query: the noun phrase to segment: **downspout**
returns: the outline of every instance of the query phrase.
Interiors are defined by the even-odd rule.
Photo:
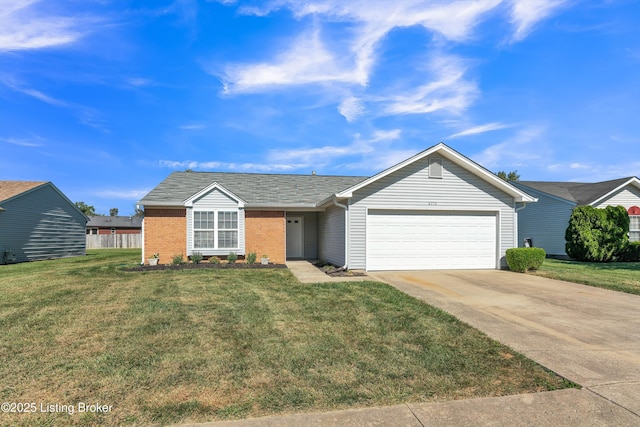
[[[348,222],[349,213],[348,206],[338,203],[336,198],[333,199],[333,204],[338,207],[344,209],[345,213],[345,264],[342,268],[346,270],[348,269],[349,246],[349,220]]]
[[[514,238],[515,242],[514,243],[514,247],[517,248],[519,247],[519,238],[518,213],[519,211],[524,209],[527,205],[527,203],[523,202],[521,207],[517,207],[518,202],[515,202],[515,215],[516,213],[515,220],[515,229]]]
[[[145,257],[145,218],[143,215],[141,226],[141,234],[142,232],[141,239],[141,244],[142,248],[141,253],[141,265],[145,264],[144,263]],[[137,204],[138,210],[140,205],[138,205]]]

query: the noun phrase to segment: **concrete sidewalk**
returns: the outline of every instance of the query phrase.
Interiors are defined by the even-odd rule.
[[[301,283],[319,283],[334,282],[357,281],[369,281],[374,280],[367,276],[356,276],[348,277],[350,276],[333,277],[323,272],[309,261],[305,260],[290,260],[286,262],[288,268]]]
[[[568,389],[556,391],[531,394],[430,403],[405,404],[386,407],[379,407],[317,413],[297,414],[249,419],[184,425],[203,427],[274,427],[323,426],[327,427],[350,426],[360,427],[371,426],[405,426],[409,427],[438,426],[536,426],[547,427],[556,425],[581,427],[598,426],[626,426],[639,425],[640,419],[625,409],[587,390]]]

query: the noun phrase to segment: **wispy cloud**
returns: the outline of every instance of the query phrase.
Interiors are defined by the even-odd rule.
[[[341,157],[350,157],[363,155],[387,148],[380,143],[388,143],[400,139],[401,135],[401,129],[387,130],[376,130],[371,137],[363,140],[360,134],[356,134],[352,144],[338,146],[330,145],[314,148],[308,148],[288,150],[272,150],[267,157],[270,161],[283,162],[281,163],[294,162],[309,165],[322,162],[327,163]]]
[[[365,111],[365,107],[360,99],[352,96],[350,96],[341,102],[338,108],[339,113],[349,122],[353,122],[359,117],[363,115]]]
[[[190,123],[192,124],[187,124],[179,126],[179,129],[184,130],[201,130],[206,129],[207,125],[202,123]]]
[[[505,124],[495,122],[493,123],[489,123],[472,127],[456,133],[449,136],[448,139],[452,139],[461,137],[465,136],[474,135],[506,128],[510,126]]]
[[[475,83],[465,78],[466,65],[462,59],[448,55],[435,55],[428,65],[430,73],[427,77],[430,82],[420,86],[406,89],[401,93],[381,98],[382,108],[382,113],[386,115],[411,114],[424,114],[442,110],[457,114],[466,110],[480,93]]]
[[[535,24],[554,13],[558,9],[562,6],[567,3],[567,0],[511,0],[512,5],[511,14],[511,21],[515,27],[515,31],[513,37],[513,41],[519,41],[525,38],[532,30]]]
[[[180,169],[233,171],[242,172],[283,172],[296,170],[308,166],[301,164],[276,164],[260,163],[262,164],[248,163],[222,162],[216,161],[201,161],[185,160],[181,161],[167,160],[160,160],[157,164],[161,167],[177,170]]]
[[[94,192],[95,196],[102,198],[112,199],[133,200],[139,200],[151,191],[149,187],[148,189],[113,189],[101,190]]]
[[[545,126],[531,126],[517,132],[514,136],[500,143],[492,145],[488,147],[478,154],[471,157],[477,162],[488,168],[505,167],[515,167],[522,166],[539,161],[544,158],[547,163],[550,161],[552,152],[545,145],[543,137],[546,130]]]
[[[71,44],[77,41],[89,32],[90,28],[87,17],[52,15],[46,15],[39,6],[41,2],[37,0],[3,0],[0,12],[0,51],[13,51],[39,49]]]
[[[39,138],[29,139],[7,138],[0,138],[0,141],[10,144],[25,147],[41,147],[45,144],[42,143],[43,139],[38,137]]]

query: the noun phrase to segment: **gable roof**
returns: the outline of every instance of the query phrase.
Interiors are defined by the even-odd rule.
[[[640,180],[635,177],[627,177],[618,179],[592,183],[570,182],[521,181],[517,181],[516,185],[521,185],[574,203],[577,205],[590,205],[595,203],[615,192],[627,185],[633,185],[640,188]]]
[[[318,202],[327,198],[342,190],[362,181],[368,177],[348,176],[272,174],[234,173],[224,172],[173,172],[141,200],[140,204],[148,206],[183,206],[185,202],[213,184],[217,184],[241,199],[249,207],[272,206],[270,207],[285,206],[316,207]]]
[[[443,143],[439,143],[419,153],[412,157],[389,168],[337,194],[336,197],[351,197],[354,192],[388,175],[413,163],[436,153],[455,163],[510,195],[514,198],[516,202],[534,202],[538,200],[522,190],[503,180],[493,173]]]
[[[48,183],[43,181],[0,181],[0,202],[2,202],[22,194],[30,190],[31,190]]]
[[[131,216],[106,216],[98,215],[89,217],[89,221],[87,223],[87,227],[91,227],[128,228],[141,228],[142,224],[142,217]]]
[[[473,173],[513,197],[516,202],[535,202],[537,199],[511,184],[503,180],[488,170],[449,147],[442,142],[419,153],[414,156],[371,177],[355,176],[308,175],[290,174],[265,174],[218,172],[173,172],[138,203],[147,206],[185,206],[201,195],[207,192],[209,188],[222,188],[249,207],[305,207],[314,208],[329,203],[335,198],[347,198],[352,197],[353,192],[374,182],[410,164],[435,153],[441,155]]]

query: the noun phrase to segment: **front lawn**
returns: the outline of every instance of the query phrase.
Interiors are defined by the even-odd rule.
[[[572,261],[552,259],[546,259],[540,269],[530,273],[549,278],[584,284],[634,294],[640,294],[640,263],[636,262],[630,263],[596,263]]]
[[[35,425],[84,424],[161,424],[252,417],[273,414],[512,394],[548,390],[571,386],[567,382],[447,314],[386,285],[374,282],[301,285],[286,269],[256,270],[202,270],[126,272],[140,260],[138,250],[92,250],[87,257],[0,266],[0,402],[35,403],[35,413],[0,413],[0,424]],[[107,412],[78,412],[81,403],[112,406]]]

